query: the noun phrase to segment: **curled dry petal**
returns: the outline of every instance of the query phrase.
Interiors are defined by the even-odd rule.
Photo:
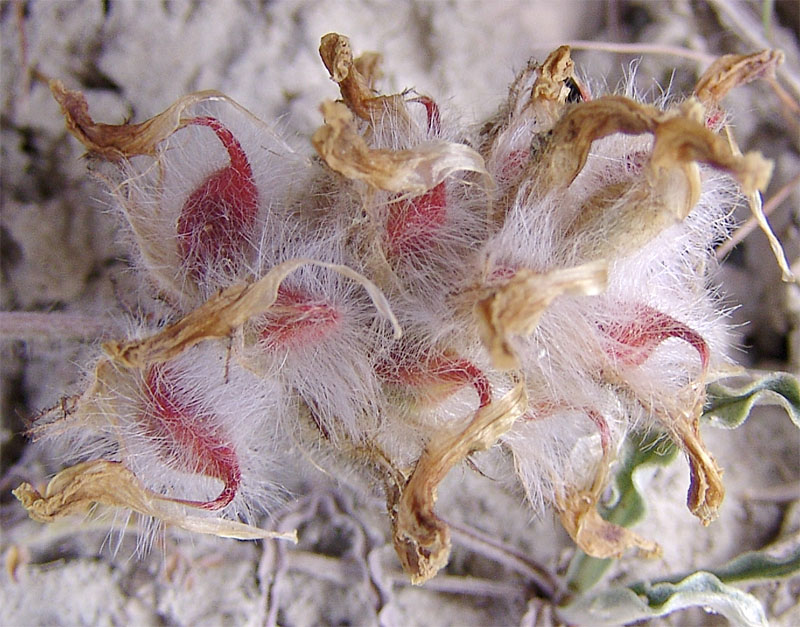
[[[671,168],[675,165],[693,162],[705,163],[728,172],[735,177],[746,194],[765,189],[770,179],[772,171],[772,163],[756,152],[740,155],[734,154],[730,146],[724,139],[705,128],[700,122],[702,118],[702,106],[696,101],[689,100],[682,108],[683,115],[666,120],[659,124],[655,131],[656,139],[651,159],[651,166],[654,171]],[[698,198],[700,181],[696,182],[698,189],[695,194]]]
[[[65,117],[68,131],[74,136],[90,151],[112,161],[138,155],[156,155],[157,145],[183,126],[182,114],[190,106],[204,101],[227,98],[219,92],[211,90],[199,92],[182,97],[163,112],[141,123],[114,125],[94,122],[88,112],[88,106],[84,95],[80,92],[67,89],[60,80],[49,80],[49,86],[54,97],[58,102]]]
[[[316,265],[330,269],[361,284],[368,292],[378,311],[392,323],[397,338],[401,335],[401,330],[388,302],[377,286],[362,275],[345,266],[301,258],[278,264],[263,277],[254,283],[235,285],[212,297],[205,303],[159,333],[143,340],[128,342],[107,342],[102,346],[112,360],[127,367],[142,368],[148,365],[167,361],[202,341],[215,338],[225,338],[249,320],[264,313],[276,302],[280,285],[287,275],[303,265]]]
[[[784,62],[785,56],[782,51],[769,49],[746,55],[737,55],[733,54],[721,56],[705,71],[696,84],[694,91],[697,98],[706,106],[716,106],[733,89],[763,77],[774,78],[776,67]]]
[[[693,416],[685,415],[671,424],[671,436],[676,440],[687,455],[690,467],[690,486],[687,498],[687,506],[692,513],[699,518],[701,523],[706,526],[717,518],[719,508],[724,498],[725,491],[722,479],[723,472],[713,457],[706,448],[701,438],[699,430],[699,411],[702,404],[698,402],[698,409]]]
[[[653,133],[655,142],[645,175],[626,185],[624,190],[601,189],[586,202],[567,234],[570,239],[583,236],[587,244],[583,252],[586,259],[609,258],[630,254],[651,240],[669,226],[686,218],[699,200],[702,184],[697,163],[705,163],[728,172],[737,179],[747,195],[767,186],[773,165],[758,153],[735,154],[727,142],[702,124],[703,108],[696,100],[686,102],[679,113],[663,113],[652,107],[618,97],[607,97],[580,104],[565,116],[554,129],[550,143],[536,165],[545,184],[542,192],[554,187],[569,185],[584,166],[593,141],[617,132],[628,134]]]
[[[504,397],[479,409],[470,423],[463,432],[434,439],[428,446],[420,458],[412,475],[396,502],[388,504],[392,518],[394,545],[404,569],[414,584],[421,584],[435,575],[448,561],[450,550],[450,535],[448,525],[434,513],[438,486],[452,468],[474,452],[489,449],[527,409],[527,398],[524,385],[521,381]]]
[[[373,115],[382,113],[385,107],[397,110],[402,108],[402,99],[401,95],[379,96],[372,91],[372,85],[378,74],[380,56],[370,52],[354,60],[349,38],[335,33],[329,33],[322,37],[319,52],[322,60],[329,72],[332,80],[339,84],[342,97],[348,108],[361,118],[371,122]]]
[[[617,133],[634,135],[649,133],[655,134],[655,144],[650,167],[656,172],[696,161],[703,162],[728,171],[738,179],[746,192],[765,188],[771,173],[770,163],[755,153],[750,153],[744,158],[734,155],[725,141],[704,127],[698,118],[702,111],[696,102],[689,101],[680,114],[662,112],[652,106],[641,104],[620,96],[609,96],[580,104],[564,116],[555,127],[545,152],[537,162],[537,176],[541,177],[543,192],[570,184],[585,165],[593,141]],[[698,181],[691,184],[693,188],[700,186]],[[692,195],[695,200],[699,193],[695,190]]]
[[[539,67],[539,74],[532,88],[531,99],[534,101],[542,99],[565,102],[569,91],[565,84],[568,79],[574,78],[574,63],[571,59],[569,46],[561,46],[548,55],[544,63]]]
[[[314,148],[331,169],[350,179],[363,181],[375,188],[391,192],[418,196],[433,188],[454,172],[461,171],[477,172],[488,177],[482,156],[464,144],[441,141],[424,144],[410,150],[371,149],[355,129],[354,118],[348,107],[341,103],[325,101],[321,108],[326,124],[319,128],[312,137]]]
[[[619,558],[629,548],[637,547],[645,557],[659,557],[662,552],[661,547],[656,543],[643,538],[629,529],[608,522],[601,518],[597,510],[597,493],[574,489],[558,499],[556,505],[562,525],[576,543],[586,554],[598,558]]]
[[[542,274],[526,269],[519,270],[510,280],[477,303],[475,309],[482,341],[489,352],[495,367],[504,371],[518,367],[518,360],[511,344],[511,337],[515,335],[528,335],[533,331],[542,314],[555,298],[566,293],[577,293],[591,295],[600,293],[605,289],[607,278],[607,263],[599,261],[576,267],[558,270]]]
[[[270,538],[297,541],[296,532],[282,533],[267,531],[236,521],[187,515],[185,509],[173,501],[145,488],[132,472],[119,463],[105,460],[93,460],[67,468],[56,475],[49,483],[43,495],[26,482],[13,491],[28,512],[31,518],[39,522],[50,522],[72,514],[85,512],[94,503],[130,509],[144,515],[154,517],[164,522],[190,531],[237,539],[266,539]]]
[[[551,53],[537,70],[538,75],[531,90],[530,100],[523,115],[527,115],[536,120],[536,125],[539,132],[544,132],[552,128],[563,114],[570,91],[567,82],[575,80],[574,71],[574,63],[571,59],[569,46],[561,46]]]

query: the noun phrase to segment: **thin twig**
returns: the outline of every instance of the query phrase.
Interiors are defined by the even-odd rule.
[[[120,332],[118,324],[109,318],[80,314],[56,312],[38,312],[0,311],[0,339],[14,339],[18,340],[35,339],[97,339],[111,337]]]
[[[730,239],[725,242],[716,249],[716,256],[719,261],[725,258],[732,250],[737,245],[747,237],[759,225],[756,216],[752,216],[734,232]],[[800,172],[783,186],[764,204],[763,211],[764,217],[769,216],[787,198],[794,188],[800,184]]]
[[[434,578],[425,582],[424,589],[439,592],[464,595],[483,596],[513,599],[525,598],[527,592],[524,587],[510,583],[499,581],[493,581],[481,578],[462,576],[443,575],[439,574]],[[398,571],[391,574],[393,584],[408,586],[412,585],[407,575]]]
[[[540,590],[547,598],[552,599],[561,594],[563,586],[556,575],[543,566],[535,563],[511,547],[498,541],[477,529],[460,526],[447,522],[451,529],[451,536],[454,541],[479,554],[486,556],[533,581]]]
[[[608,52],[618,54],[650,55],[665,55],[683,58],[703,64],[709,65],[718,58],[712,54],[691,50],[683,47],[658,44],[601,42],[584,40],[572,40],[572,41],[553,43],[554,42],[532,44],[531,49],[554,49],[561,45],[566,45],[575,50],[592,50]]]
[[[800,481],[795,481],[765,488],[745,490],[742,494],[742,499],[747,500],[782,503],[785,503],[800,500]]]

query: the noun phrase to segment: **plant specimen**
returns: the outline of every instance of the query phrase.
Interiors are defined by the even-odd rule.
[[[758,197],[770,178],[771,164],[757,153],[741,154],[725,130],[722,100],[731,88],[772,73],[782,56],[774,51],[720,58],[700,79],[691,98],[646,105],[629,95],[594,95],[578,80],[566,45],[520,71],[499,113],[472,130],[451,119],[435,99],[410,92],[380,96],[376,55],[353,56],[348,38],[331,33],[323,38],[319,53],[342,98],[322,103],[323,124],[312,137],[313,157],[218,91],[190,94],[146,122],[110,126],[93,121],[83,95],[50,81],[70,131],[89,150],[93,172],[107,182],[136,255],[138,306],[127,337],[105,343],[85,391],[41,415],[31,431],[38,438],[70,442],[76,464],[59,473],[42,493],[25,483],[14,492],[36,520],[49,521],[97,503],[119,506],[185,529],[237,538],[293,537],[255,527],[253,515],[270,507],[282,491],[272,476],[289,443],[319,464],[353,472],[385,495],[396,555],[413,583],[427,582],[448,562],[452,530],[434,510],[440,483],[455,465],[493,466],[492,474],[522,486],[533,508],[553,507],[576,545],[593,558],[620,557],[629,547],[657,556],[660,546],[597,513],[614,464],[629,434],[655,429],[688,456],[692,475],[687,505],[705,526],[713,521],[724,495],[721,470],[700,437],[699,418],[716,410],[714,397],[750,402],[767,391],[796,412],[795,381],[775,378],[742,392],[721,389],[711,398],[706,387],[728,371],[726,318],[712,288],[713,247],[728,235],[730,207],[747,198],[758,216]]]

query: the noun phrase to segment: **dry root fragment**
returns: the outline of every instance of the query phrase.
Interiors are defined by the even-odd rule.
[[[319,128],[312,137],[314,148],[331,169],[350,179],[364,181],[372,187],[391,192],[418,196],[433,188],[454,172],[461,171],[473,171],[488,177],[482,157],[466,145],[442,141],[428,143],[411,150],[372,149],[356,131],[352,113],[345,105],[327,100],[321,107],[326,124]]]
[[[312,264],[333,270],[359,283],[366,289],[379,312],[391,321],[397,338],[401,335],[401,329],[386,298],[372,282],[348,267],[308,259],[300,258],[285,262],[276,266],[255,283],[235,285],[226,289],[159,333],[143,340],[128,342],[107,342],[102,346],[113,361],[130,368],[143,368],[149,365],[169,361],[203,340],[227,337],[249,320],[265,313],[276,302],[280,285],[287,275],[303,265]]]
[[[657,543],[643,538],[629,529],[610,523],[601,518],[597,510],[597,494],[593,491],[571,489],[563,496],[557,499],[556,505],[562,525],[574,541],[586,554],[598,558],[620,558],[628,548],[637,547],[642,555],[648,557],[659,557],[663,551]]]
[[[461,433],[440,438],[431,442],[420,458],[412,475],[396,502],[390,502],[390,513],[392,517],[394,545],[404,570],[410,577],[413,584],[422,584],[436,574],[448,561],[450,550],[450,535],[448,526],[434,512],[438,486],[450,470],[473,453],[491,447],[527,409],[527,400],[524,384],[519,382],[505,397],[478,410],[469,426]]]
[[[296,532],[286,533],[271,532],[231,520],[191,516],[184,513],[184,509],[171,500],[145,488],[132,472],[119,463],[105,460],[93,460],[70,467],[57,474],[49,483],[43,496],[28,483],[21,484],[13,493],[20,501],[33,519],[39,522],[50,522],[73,514],[85,512],[90,506],[96,503],[117,507],[124,507],[189,531],[231,538],[252,540],[273,538],[297,541]]]
[[[515,335],[529,335],[534,329],[543,313],[555,298],[566,293],[575,293],[593,295],[601,293],[605,288],[607,277],[607,264],[603,262],[594,262],[580,266],[539,274],[527,269],[520,270],[507,282],[474,305],[482,342],[489,352],[496,369],[507,370],[517,368],[519,363],[511,344],[511,337]]]
[[[760,78],[775,78],[775,68],[784,61],[785,55],[781,50],[767,50],[747,55],[725,55],[719,58],[705,71],[696,84],[694,91],[697,98],[707,107],[716,107],[727,94],[733,89],[751,82]]]
[[[84,95],[80,92],[66,89],[62,82],[57,80],[49,80],[49,86],[54,97],[58,102],[65,117],[68,131],[74,136],[90,151],[112,161],[138,155],[156,155],[158,144],[183,126],[182,114],[190,106],[208,100],[228,100],[221,92],[211,90],[199,92],[182,97],[163,112],[139,124],[129,124],[113,125],[94,122],[88,113],[88,106]]]

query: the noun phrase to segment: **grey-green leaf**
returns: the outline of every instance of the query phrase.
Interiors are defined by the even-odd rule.
[[[732,625],[746,627],[767,627],[768,623],[759,601],[751,595],[721,582],[718,578],[710,573],[701,571],[690,576],[677,583],[661,583],[644,587],[639,595],[629,587],[616,587],[596,594],[579,597],[571,604],[558,610],[560,617],[569,623],[587,625],[622,625],[637,621],[664,616],[673,612],[692,607],[700,607],[710,612],[721,614],[727,618]]]
[[[800,382],[797,377],[789,373],[776,372],[768,374],[737,388],[715,383],[707,385],[707,399],[703,414],[713,425],[728,428],[737,428],[748,418],[754,404],[767,404],[780,405],[785,409],[796,426],[800,427]]]

